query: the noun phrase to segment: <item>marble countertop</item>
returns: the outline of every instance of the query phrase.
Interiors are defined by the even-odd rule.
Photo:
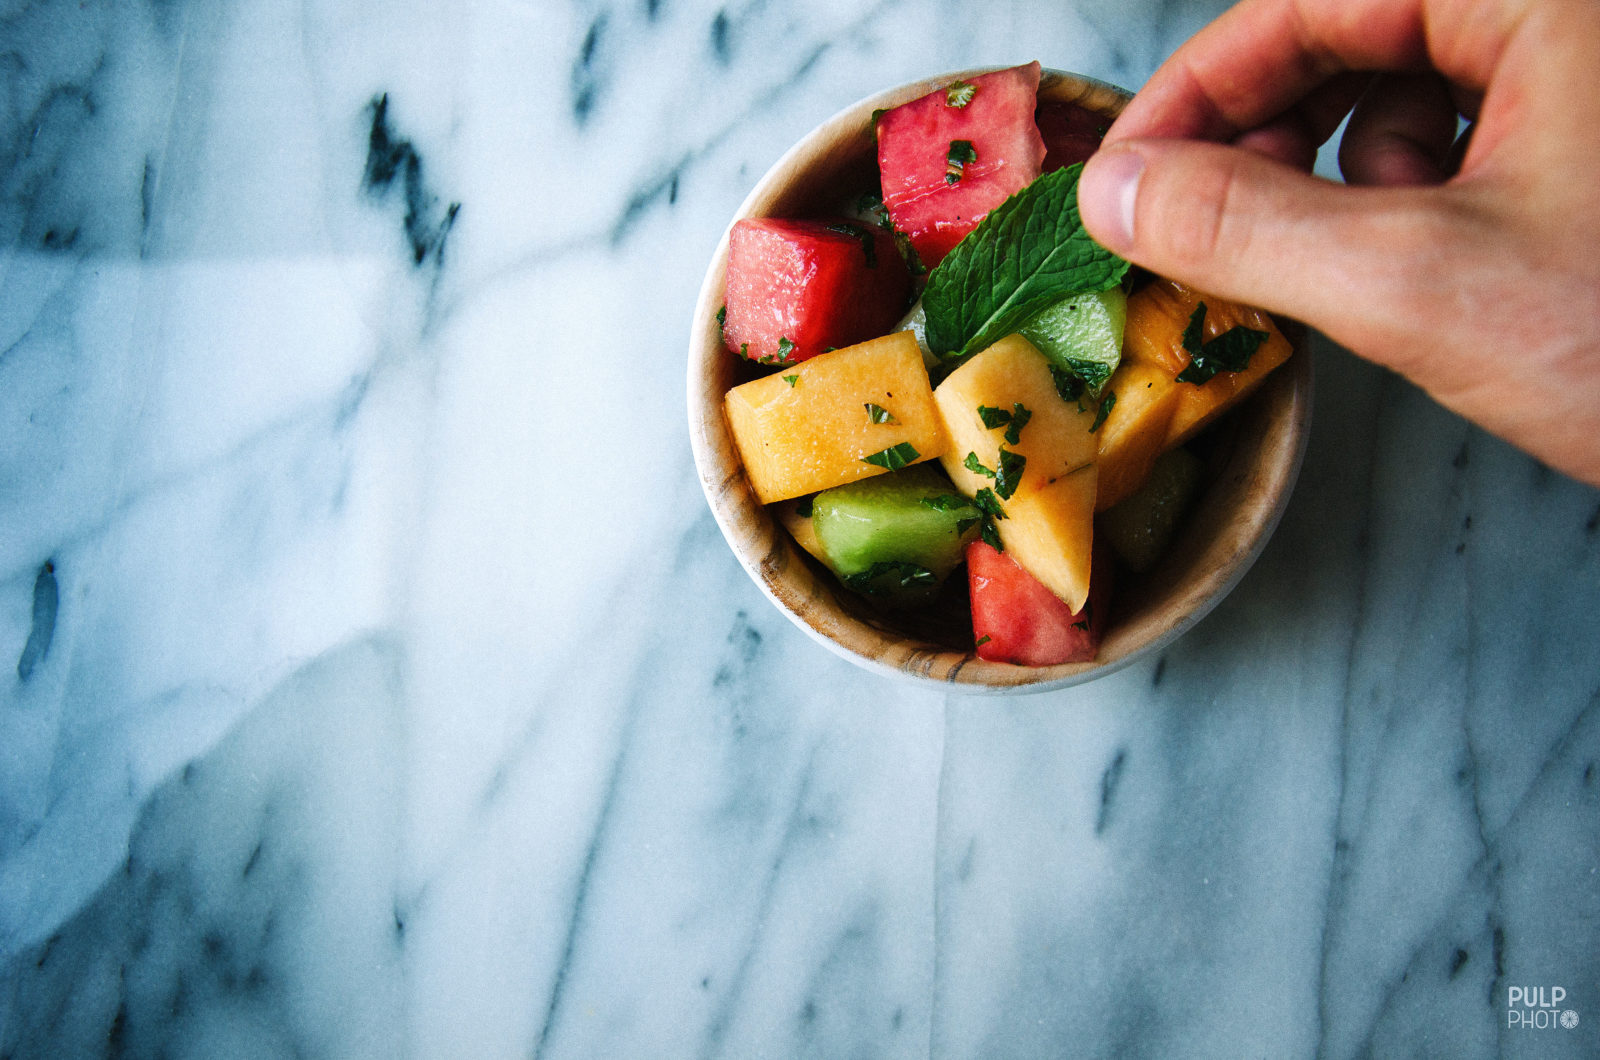
[[[730,214],[785,147],[855,98],[936,71],[1034,60],[1133,87],[1222,5],[1212,0],[1021,0],[1005,2],[406,0],[17,0],[0,5],[0,838],[0,1056],[343,1057],[1596,1056],[1600,1035],[1600,493],[1554,474],[1339,349],[1318,346],[1315,425],[1301,482],[1273,543],[1229,600],[1161,656],[1076,690],[976,699],[874,677],[819,648],[768,604],[724,546],[695,481],[684,422],[684,352],[699,278]]]

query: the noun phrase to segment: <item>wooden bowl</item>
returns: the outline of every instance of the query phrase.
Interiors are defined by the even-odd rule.
[[[1209,481],[1166,557],[1148,574],[1121,578],[1096,661],[1028,668],[978,659],[949,628],[884,612],[847,590],[798,546],[753,494],[723,415],[725,391],[749,377],[749,369],[723,347],[715,314],[723,301],[729,236],[725,232],[702,285],[691,333],[688,369],[688,411],[693,452],[702,487],[727,542],[757,585],[797,625],[833,651],[873,671],[969,691],[1018,692],[1060,688],[1107,674],[1165,646],[1198,621],[1232,589],[1259,555],[1286,506],[1308,438],[1312,377],[1304,330],[1292,325],[1283,330],[1298,351],[1245,402],[1202,436]],[[906,84],[857,103],[822,124],[781,158],[755,187],[734,217],[801,217],[834,211],[850,190],[876,187],[876,149],[870,127],[873,110],[892,107],[986,70],[970,70]],[[1076,103],[1114,119],[1130,96],[1118,88],[1076,75],[1045,70],[1039,96]]]

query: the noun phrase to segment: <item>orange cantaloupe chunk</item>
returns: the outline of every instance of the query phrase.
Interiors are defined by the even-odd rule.
[[[725,396],[726,417],[749,480],[762,504],[770,504],[887,472],[885,468],[864,461],[866,457],[906,443],[916,452],[910,463],[942,457],[948,444],[917,341],[910,332],[899,332],[814,357],[730,389]],[[874,422],[867,405],[877,405],[893,418],[888,422]]]
[[[939,385],[934,395],[951,443],[941,462],[955,485],[970,497],[995,481],[964,466],[969,452],[987,469],[997,469],[1001,445],[1027,459],[1013,496],[999,501],[1007,516],[995,524],[1005,551],[1075,611],[1081,609],[1089,591],[1098,444],[1090,429],[1096,416],[1093,406],[1060,397],[1045,357],[1021,335],[1010,335],[972,357]],[[1022,404],[1031,414],[1014,445],[1005,440],[1005,427],[985,427],[978,409],[980,405],[1012,412],[1014,404]]]
[[[1268,333],[1268,338],[1258,347],[1245,370],[1238,372],[1220,372],[1205,384],[1173,383],[1179,394],[1163,447],[1167,450],[1186,441],[1255,389],[1272,370],[1289,358],[1293,348],[1267,313],[1262,310],[1217,298],[1169,279],[1158,279],[1129,297],[1123,357],[1163,367],[1169,380],[1183,371],[1192,359],[1181,343],[1183,334],[1200,301],[1207,307],[1203,331],[1204,342],[1238,325]]]
[[[1099,477],[1095,506],[1097,511],[1103,511],[1136,492],[1148,476],[1155,461],[1165,449],[1172,419],[1182,396],[1178,385],[1164,367],[1142,360],[1125,358],[1108,381],[1105,391],[1117,397],[1097,434]]]

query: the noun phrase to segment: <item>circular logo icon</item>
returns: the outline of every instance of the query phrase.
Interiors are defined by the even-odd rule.
[[[1575,1010],[1569,1009],[1563,1011],[1560,1016],[1560,1023],[1563,1028],[1570,1029],[1576,1028],[1579,1023],[1579,1015]]]

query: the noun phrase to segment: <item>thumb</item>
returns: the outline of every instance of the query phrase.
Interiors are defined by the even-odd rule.
[[[1392,328],[1405,322],[1385,319],[1384,307],[1403,303],[1419,282],[1417,269],[1430,259],[1437,260],[1448,227],[1428,196],[1437,189],[1350,188],[1317,178],[1249,150],[1205,142],[1145,139],[1120,141],[1098,152],[1087,163],[1079,182],[1079,210],[1086,228],[1102,244],[1141,266],[1220,296],[1292,316],[1357,347],[1393,337]],[[1363,306],[1364,319],[1352,321],[1351,306]]]

